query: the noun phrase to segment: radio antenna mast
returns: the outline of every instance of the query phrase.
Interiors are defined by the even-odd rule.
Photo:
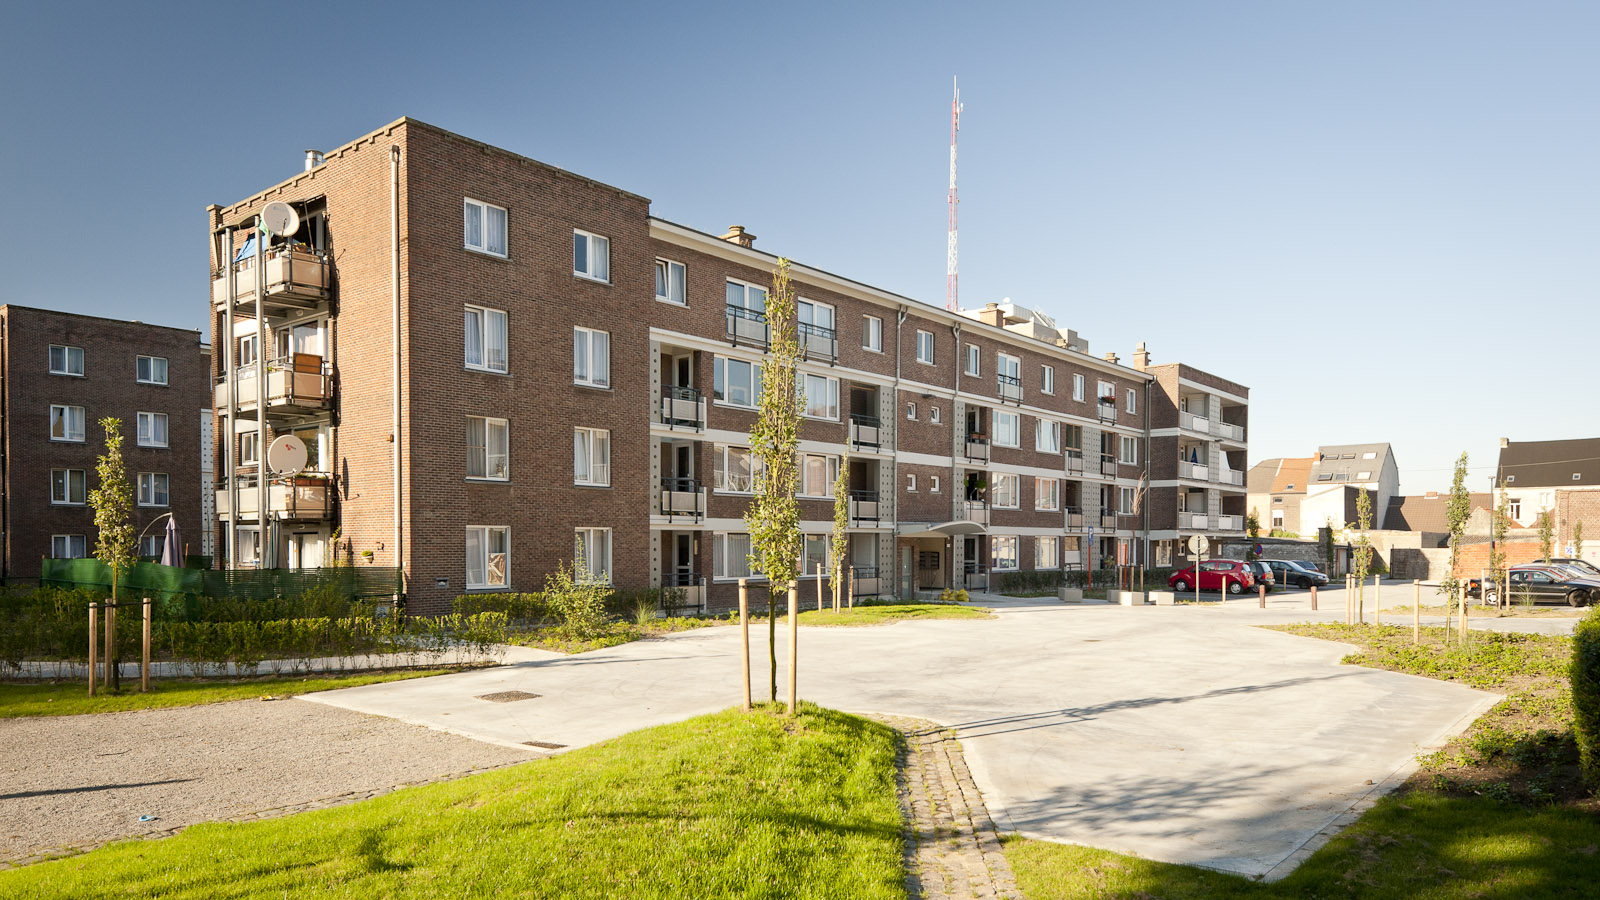
[[[952,102],[951,117],[950,168],[948,200],[947,297],[947,311],[958,312],[957,219],[957,135],[959,128],[959,115],[962,110],[957,80],[953,78],[954,93]]]

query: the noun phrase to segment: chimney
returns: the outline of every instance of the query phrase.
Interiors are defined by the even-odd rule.
[[[1133,366],[1140,371],[1144,371],[1150,365],[1150,357],[1147,351],[1145,342],[1140,341],[1137,345],[1133,358]]]
[[[756,236],[745,231],[745,227],[738,225],[734,225],[720,238],[744,247],[752,247],[755,240]]]
[[[986,304],[984,309],[978,311],[978,319],[983,323],[1003,328],[1005,315],[1004,311],[1000,309],[997,303],[990,302]]]
[[[1506,449],[1508,445],[1509,441],[1507,437],[1501,437],[1499,440],[1499,449]]]
[[[305,149],[304,171],[308,171],[324,163],[325,159],[323,153],[314,149]]]
[[[1425,499],[1429,499],[1431,500],[1440,498],[1437,491],[1427,491],[1425,495]]]
[[[1119,356],[1114,352],[1108,352],[1103,355],[1104,360],[1113,364],[1119,364]]]

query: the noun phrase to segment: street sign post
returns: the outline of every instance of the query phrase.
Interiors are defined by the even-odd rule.
[[[1200,602],[1201,561],[1209,550],[1210,543],[1206,535],[1192,535],[1188,543],[1188,546],[1195,560],[1194,567],[1194,578],[1196,594],[1196,603]]]

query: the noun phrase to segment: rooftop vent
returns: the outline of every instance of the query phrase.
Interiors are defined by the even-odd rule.
[[[734,243],[744,247],[752,247],[756,237],[755,235],[747,232],[743,226],[738,225],[730,226],[728,231],[720,237],[722,239]]]
[[[1114,352],[1108,352],[1103,355],[1104,360],[1113,364],[1119,364],[1119,356]]]
[[[314,149],[305,150],[304,170],[309,171],[325,162],[325,158],[323,153]]]

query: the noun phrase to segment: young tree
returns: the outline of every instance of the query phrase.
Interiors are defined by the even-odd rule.
[[[1537,531],[1539,543],[1540,559],[1547,560],[1551,559],[1553,555],[1553,521],[1549,511],[1541,511],[1538,518]]]
[[[833,591],[835,608],[839,607],[845,590],[845,574],[847,569],[849,510],[849,455],[847,451],[842,456],[833,489],[834,503],[834,521],[830,547],[833,560]]]
[[[802,547],[797,499],[799,430],[801,418],[798,367],[801,351],[798,333],[796,296],[790,282],[789,261],[780,257],[766,305],[769,340],[761,371],[762,381],[756,419],[750,431],[752,462],[762,470],[745,520],[750,538],[749,565],[769,578],[768,616],[771,701],[777,702],[776,619],[777,598],[786,595],[790,583],[795,580]]]
[[[1450,549],[1449,570],[1441,581],[1438,590],[1446,595],[1447,620],[1446,625],[1447,633],[1449,628],[1449,602],[1460,585],[1456,575],[1465,528],[1471,512],[1470,496],[1465,485],[1468,457],[1464,451],[1455,463],[1451,489],[1446,504],[1446,515]]]
[[[1254,561],[1257,557],[1255,546],[1260,536],[1260,523],[1257,510],[1252,507],[1246,518],[1246,524],[1249,546],[1246,550],[1246,561]]]
[[[112,603],[118,600],[120,578],[133,560],[134,534],[131,518],[133,492],[127,477],[122,451],[121,421],[114,417],[107,417],[99,421],[105,432],[105,450],[97,462],[98,487],[89,494],[98,536],[94,556],[112,570]],[[120,677],[116,667],[118,661],[113,628],[108,627],[105,651],[108,676],[112,689],[120,689]],[[108,626],[115,619],[108,616]]]
[[[1508,571],[1505,544],[1509,529],[1510,513],[1508,495],[1503,484],[1499,488],[1499,495],[1493,513],[1493,521],[1491,527],[1491,550],[1489,560],[1490,577],[1499,587],[1497,594],[1497,607],[1508,603],[1507,588]]]
[[[1583,534],[1582,521],[1578,520],[1574,525],[1572,542],[1574,551],[1573,556],[1581,560],[1583,551]]]
[[[1364,610],[1364,589],[1366,578],[1369,573],[1373,550],[1368,533],[1372,523],[1372,509],[1369,491],[1364,487],[1358,489],[1357,500],[1357,520],[1351,527],[1358,531],[1354,549],[1354,567],[1357,584],[1357,596],[1358,610]]]

